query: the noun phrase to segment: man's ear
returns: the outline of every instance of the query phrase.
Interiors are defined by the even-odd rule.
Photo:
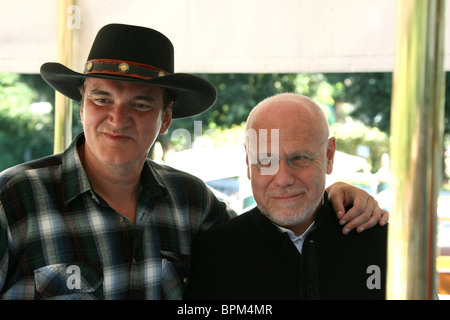
[[[327,174],[331,174],[333,170],[334,159],[336,148],[336,139],[335,137],[331,137],[328,141],[326,154],[327,160],[327,165],[326,172]]]
[[[84,121],[84,112],[83,101],[81,102],[80,111],[80,116],[81,122],[83,125]]]
[[[244,144],[245,151],[245,155],[247,168],[247,175],[248,179],[251,179],[251,165],[249,161],[248,150],[247,151],[247,146],[248,145]]]
[[[162,134],[166,132],[170,126],[172,119],[172,106],[169,106],[164,112],[162,116],[162,122],[161,127],[159,132]]]

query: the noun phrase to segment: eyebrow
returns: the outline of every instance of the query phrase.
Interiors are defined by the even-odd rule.
[[[88,93],[91,95],[101,95],[112,96],[110,92],[102,90],[97,89],[93,89]]]

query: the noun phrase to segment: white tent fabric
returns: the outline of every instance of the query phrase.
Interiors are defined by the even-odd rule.
[[[175,72],[235,73],[298,72],[353,72],[392,71],[394,62],[395,26],[397,1],[393,0],[197,0],[126,0],[78,0],[66,10],[68,28],[74,29],[73,69],[81,71],[94,37],[100,27],[109,23],[123,23],[141,25],[156,29],[167,35],[174,42],[176,58]],[[3,26],[0,32],[0,72],[38,73],[41,63],[57,60],[57,14],[58,0],[2,0],[0,7],[0,20]],[[446,59],[446,69],[450,69],[449,59]],[[450,32],[446,32],[446,38],[450,40]]]

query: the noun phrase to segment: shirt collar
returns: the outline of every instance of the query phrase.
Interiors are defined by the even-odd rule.
[[[303,241],[311,230],[314,228],[312,228],[314,225],[315,221],[313,221],[309,227],[305,231],[305,232],[298,236],[295,235],[294,232],[289,229],[283,227],[275,224],[278,228],[280,231],[285,232],[287,233],[293,242],[298,241]]]
[[[292,230],[283,227],[276,224],[272,222],[281,232],[286,233],[287,233],[289,237],[301,255],[304,241],[309,233],[319,227],[320,223],[320,219],[318,219],[321,214],[320,213],[324,207],[324,204],[328,202],[328,196],[326,190],[322,198],[322,202],[320,206],[316,215],[316,218],[305,231],[301,235],[297,236],[295,234]],[[318,221],[318,223],[315,222]]]
[[[274,223],[282,232],[287,232],[292,241],[300,240],[301,239],[302,241],[311,230],[311,227],[314,225],[315,221],[315,219],[310,225],[305,232],[298,236],[296,236],[294,232],[291,230],[278,225]],[[327,201],[328,200],[327,193],[328,192],[324,192],[324,194],[322,197],[321,203],[318,209],[317,208],[318,213],[323,206],[326,200]]]
[[[163,181],[164,181],[163,177],[159,173],[159,171],[154,167],[159,166],[150,160],[148,158],[142,171],[141,178],[141,182],[143,189],[144,189],[150,192],[150,194],[157,196],[165,194],[167,195],[168,191]]]
[[[76,147],[85,142],[84,133],[80,133],[72,142],[70,146],[64,151],[62,158],[61,180],[62,186],[62,191],[64,194],[64,201],[66,205],[81,194],[91,190],[91,187],[85,171],[82,165]]]

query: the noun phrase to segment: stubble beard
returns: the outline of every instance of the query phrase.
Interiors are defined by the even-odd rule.
[[[320,197],[317,201],[308,205],[303,205],[299,206],[299,204],[295,202],[291,202],[276,204],[275,209],[273,205],[272,208],[266,205],[259,206],[260,211],[268,218],[274,223],[278,225],[283,227],[288,228],[292,226],[296,226],[307,223],[310,224],[312,221],[316,212],[322,200]]]

